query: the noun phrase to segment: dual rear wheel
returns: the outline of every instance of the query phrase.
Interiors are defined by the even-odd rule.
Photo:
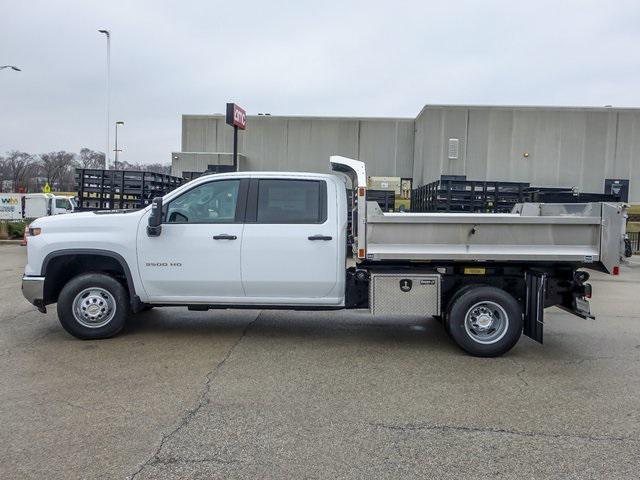
[[[463,350],[472,355],[483,357],[492,357],[502,355],[511,349],[517,342],[521,336],[523,323],[521,307],[518,301],[506,291],[492,286],[477,285],[464,287],[456,293],[450,301],[445,321],[445,328],[450,336]]]

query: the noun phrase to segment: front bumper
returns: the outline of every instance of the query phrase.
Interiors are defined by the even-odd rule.
[[[23,276],[22,281],[22,292],[25,298],[32,304],[38,308],[42,313],[46,313],[46,310],[44,302],[44,285],[45,277],[31,276]]]

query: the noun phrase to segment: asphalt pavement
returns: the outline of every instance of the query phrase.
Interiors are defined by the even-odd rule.
[[[22,298],[19,283],[25,261],[25,247],[0,244],[0,478],[270,479],[514,478],[638,479],[640,464],[640,266],[625,267],[618,278],[594,273],[592,308],[598,320],[585,321],[556,309],[547,309],[544,346],[524,337],[508,355],[491,360],[467,356],[451,343],[437,321],[427,318],[375,318],[361,311],[331,312],[228,311],[192,312],[177,308],[156,309],[133,317],[123,334],[110,340],[80,341],[68,335],[59,325],[53,308],[44,316]]]

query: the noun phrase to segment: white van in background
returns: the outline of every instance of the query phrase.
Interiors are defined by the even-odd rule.
[[[35,193],[24,195],[24,199],[23,218],[37,218],[45,216],[62,214],[74,212],[77,207],[74,197],[65,195],[57,195],[50,193]]]
[[[32,219],[51,215],[55,215],[74,212],[77,208],[77,204],[75,198],[69,195],[60,195],[49,193],[34,193],[30,194],[10,193],[0,193],[0,220],[13,220]]]

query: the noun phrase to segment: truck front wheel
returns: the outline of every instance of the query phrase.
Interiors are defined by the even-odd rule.
[[[78,276],[70,280],[63,288],[59,296],[57,304],[57,312],[60,323],[67,332],[80,339],[98,339],[112,337],[121,331],[126,321],[129,310],[129,301],[127,291],[119,281],[109,275],[98,273],[86,273]]]
[[[465,291],[452,302],[446,322],[446,327],[452,339],[464,350],[471,355],[485,357],[492,357],[501,355],[510,350],[518,341],[522,332],[522,310],[516,299],[504,290],[489,286],[479,286]]]

